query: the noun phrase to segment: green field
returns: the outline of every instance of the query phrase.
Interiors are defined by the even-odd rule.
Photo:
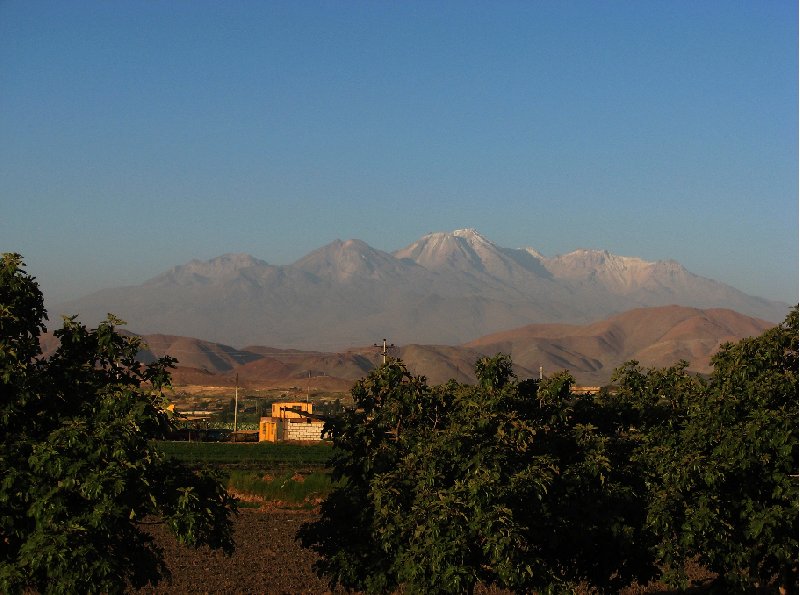
[[[329,444],[259,443],[231,443],[158,441],[158,446],[167,457],[178,460],[191,467],[213,467],[220,471],[228,489],[239,495],[253,496],[258,501],[269,501],[282,503],[291,507],[309,507],[329,493],[333,486],[326,464],[333,451]],[[252,506],[253,502],[241,501],[240,506]]]
[[[332,452],[332,447],[327,443],[311,444],[275,443],[268,442],[235,444],[231,443],[197,442],[180,442],[158,441],[158,447],[169,457],[174,458],[191,466],[202,466],[207,465],[220,468],[247,469],[262,471],[273,469],[289,469],[300,471],[305,469],[324,468]]]
[[[227,483],[228,489],[240,494],[245,494],[266,501],[287,503],[296,506],[310,507],[318,501],[327,496],[334,487],[330,474],[326,472],[314,472],[307,474],[284,472],[277,476],[265,475],[252,471],[243,471],[235,470],[230,472]]]

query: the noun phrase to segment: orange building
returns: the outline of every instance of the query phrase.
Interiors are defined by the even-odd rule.
[[[313,412],[313,405],[309,402],[279,402],[272,404],[271,417],[262,417],[259,424],[259,441],[267,441],[274,442],[286,440],[309,441],[322,441],[323,420],[312,418]]]

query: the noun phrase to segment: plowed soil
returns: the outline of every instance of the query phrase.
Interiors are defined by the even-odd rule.
[[[316,577],[311,567],[315,559],[314,553],[300,547],[295,540],[295,534],[300,524],[313,520],[315,516],[313,512],[278,509],[269,511],[242,508],[234,520],[235,553],[231,556],[206,548],[194,549],[178,545],[163,526],[156,525],[151,530],[158,544],[164,549],[167,565],[172,575],[170,580],[163,581],[156,586],[133,592],[144,594],[208,593],[213,594],[316,594],[331,593],[324,581]]]
[[[152,526],[151,531],[157,542],[164,550],[167,564],[172,576],[158,585],[131,592],[138,594],[245,594],[288,595],[345,593],[341,590],[331,591],[326,582],[315,575],[312,565],[316,558],[313,552],[301,548],[294,536],[300,524],[316,519],[316,514],[310,511],[276,508],[266,509],[241,509],[234,522],[235,553],[229,557],[206,548],[194,549],[179,546],[162,525]],[[662,585],[655,584],[647,587],[633,587],[622,592],[626,595],[668,592]],[[507,592],[494,589],[476,589],[478,593],[499,595]],[[707,574],[697,568],[689,575],[695,579],[708,578]]]

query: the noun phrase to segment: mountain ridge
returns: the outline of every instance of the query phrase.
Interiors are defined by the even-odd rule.
[[[92,326],[111,312],[128,322],[129,328],[137,333],[200,336],[229,345],[266,344],[287,348],[336,350],[389,336],[402,343],[457,345],[494,332],[535,323],[586,323],[635,308],[675,304],[700,308],[726,308],[774,322],[782,320],[789,306],[749,295],[722,283],[693,274],[674,260],[649,261],[634,257],[618,256],[604,250],[581,249],[547,258],[533,248],[503,248],[472,229],[461,229],[450,232],[433,232],[392,253],[377,250],[360,240],[336,240],[287,265],[275,265],[246,254],[228,254],[206,261],[195,260],[174,267],[138,285],[103,290],[57,306],[58,313],[75,314]]]
[[[770,322],[746,316],[728,309],[702,309],[677,306],[663,306],[632,310],[583,325],[551,323],[529,325],[484,336],[460,345],[400,344],[390,350],[390,356],[402,359],[413,373],[426,376],[432,384],[441,384],[452,378],[460,382],[474,382],[473,365],[479,357],[500,352],[510,354],[519,378],[538,377],[540,367],[548,375],[563,369],[569,370],[580,385],[602,386],[609,383],[614,369],[629,360],[636,360],[646,367],[667,367],[685,358],[691,372],[710,373],[710,359],[723,343],[757,335],[774,325]],[[293,350],[253,345],[238,349],[224,344],[190,337],[161,334],[142,335],[147,348],[139,354],[144,362],[166,355],[178,358],[178,367],[174,374],[175,385],[194,384],[232,387],[238,374],[242,386],[305,387],[312,377],[315,388],[344,391],[381,362],[380,349],[370,344],[330,352]],[[41,339],[46,356],[55,349],[58,341],[48,334]]]

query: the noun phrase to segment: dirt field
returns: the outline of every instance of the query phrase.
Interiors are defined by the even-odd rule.
[[[317,515],[312,512],[287,509],[278,509],[266,511],[255,509],[242,509],[234,522],[235,529],[236,551],[230,558],[206,548],[194,550],[178,546],[162,526],[154,526],[152,532],[160,546],[164,548],[172,578],[170,582],[165,581],[154,588],[147,588],[131,592],[139,594],[215,594],[322,595],[345,594],[344,590],[331,591],[324,580],[317,577],[311,568],[315,555],[299,546],[293,537],[300,524],[314,519]],[[479,589],[478,593],[496,595],[506,593],[495,589]]]
[[[331,593],[325,582],[317,578],[310,567],[315,558],[313,553],[299,547],[293,537],[299,525],[314,518],[314,514],[306,511],[281,510],[266,512],[253,509],[242,509],[234,521],[235,531],[236,551],[231,557],[205,548],[195,550],[178,546],[163,526],[155,526],[153,532],[160,546],[164,548],[168,566],[172,575],[171,582],[163,582],[156,587],[136,591],[143,594],[210,593],[217,594],[239,593],[288,594],[316,594]]]
[[[292,595],[345,593],[341,591],[331,592],[325,581],[317,577],[310,568],[315,558],[313,553],[301,548],[293,538],[299,525],[315,518],[315,512],[286,509],[260,510],[256,509],[242,509],[234,521],[237,550],[231,558],[205,548],[194,550],[178,546],[162,526],[154,526],[153,533],[166,554],[167,563],[172,575],[171,582],[164,582],[156,587],[133,591],[138,594],[186,594],[190,593]],[[623,591],[624,595],[668,592],[662,585],[653,585],[648,588],[635,587]],[[477,589],[479,593],[499,595],[505,592],[493,589]],[[703,573],[696,570],[691,578],[704,578]]]

